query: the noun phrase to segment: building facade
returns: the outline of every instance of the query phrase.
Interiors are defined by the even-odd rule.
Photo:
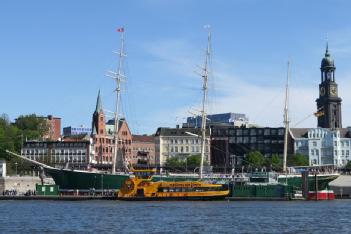
[[[259,151],[266,157],[272,157],[272,155],[276,154],[283,158],[284,138],[285,129],[283,127],[279,128],[271,128],[267,127],[263,128],[239,128],[224,126],[211,126],[211,163],[215,170],[229,172],[232,167],[241,166],[247,154],[251,151]],[[292,154],[293,148],[289,137],[288,150],[288,154]]]
[[[337,167],[343,167],[351,160],[350,156],[351,148],[351,142],[350,133],[349,129],[336,129],[334,130],[322,128],[315,128],[311,129],[292,129],[291,133],[294,139],[294,149],[295,153],[300,153],[300,154],[308,156],[309,160],[309,165],[312,166],[333,165]]]
[[[93,164],[107,165],[107,167],[111,167],[114,153],[115,142],[114,138],[115,132],[115,123],[114,119],[110,120],[106,122],[105,115],[102,106],[102,102],[99,91],[95,110],[93,114],[92,129],[93,147],[93,151],[94,157],[92,161]],[[118,150],[116,162],[116,168],[121,169],[125,168],[132,160],[132,135],[128,125],[124,118],[119,119],[118,132]]]
[[[53,115],[49,115],[45,117],[39,117],[37,118],[43,119],[47,122],[48,126],[48,130],[46,134],[44,134],[43,138],[55,141],[60,139],[61,137],[61,118],[52,116]]]
[[[316,101],[317,107],[318,127],[335,129],[342,128],[341,109],[341,103],[342,99],[338,95],[338,87],[335,81],[335,68],[334,61],[330,55],[328,49],[328,44],[327,46],[325,56],[322,60],[321,65],[321,82],[319,85],[319,97]]]
[[[140,135],[133,135],[132,138],[132,157],[131,164],[136,164],[139,162],[146,162],[146,164],[151,165],[156,165],[155,158],[155,140],[154,136]]]
[[[220,125],[222,124],[235,126],[237,127],[248,126],[249,122],[249,121],[248,117],[244,114],[238,113],[220,113],[222,114],[217,114],[207,115],[206,117],[207,119],[206,124],[207,126],[214,125]],[[202,124],[202,117],[200,116],[197,116],[193,117],[187,117],[187,122],[182,125],[183,127],[194,128],[201,128]]]
[[[173,157],[178,157],[186,159],[189,155],[197,155],[201,154],[201,128],[158,128],[155,137],[155,157],[156,165],[160,166],[164,166],[168,158]],[[207,129],[206,132],[205,155],[205,159],[209,164],[211,163],[210,152],[210,148],[209,129]]]
[[[92,131],[92,129],[87,127],[81,126],[78,127],[74,126],[70,126],[63,128],[63,136],[67,136],[84,135],[91,135]]]
[[[92,157],[91,152],[91,140],[75,139],[68,139],[64,141],[28,141],[24,142],[21,151],[21,155],[33,160],[45,163],[50,165],[59,166],[65,165],[69,162],[69,165],[74,167],[85,168],[90,161]]]

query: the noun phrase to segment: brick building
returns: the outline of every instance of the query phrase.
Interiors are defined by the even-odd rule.
[[[94,157],[93,158],[92,163],[100,165],[107,165],[107,167],[111,167],[113,158],[115,141],[114,140],[115,128],[114,123],[114,119],[110,120],[106,122],[106,118],[103,110],[101,97],[100,96],[100,90],[97,99],[96,108],[93,114],[92,128],[93,148]],[[116,168],[122,169],[125,163],[129,163],[132,159],[132,135],[127,123],[124,118],[119,119],[118,134],[118,151],[116,163]]]
[[[138,163],[138,161],[143,161],[147,163],[149,165],[155,165],[155,143],[154,136],[140,135],[133,135],[132,138],[132,158],[131,163],[134,164]]]

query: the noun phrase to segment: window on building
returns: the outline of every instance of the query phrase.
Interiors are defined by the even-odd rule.
[[[184,152],[184,147],[182,145],[180,148],[180,152],[184,153],[182,152]]]
[[[319,150],[317,149],[315,150],[316,156],[319,156]]]
[[[334,144],[334,146],[337,146],[337,141],[335,141]]]
[[[189,152],[189,146],[186,146],[186,151],[184,152]]]
[[[311,153],[311,155],[314,156],[314,150],[312,148]]]
[[[313,141],[312,144],[315,148],[317,146],[317,142],[315,141]]]
[[[346,155],[348,158],[349,154],[349,150],[346,150]]]
[[[345,151],[343,150],[341,150],[341,155],[344,156],[345,155]]]
[[[334,151],[334,152],[335,157],[336,156],[338,155],[337,150]]]
[[[175,152],[178,152],[178,148],[179,147],[175,146]]]

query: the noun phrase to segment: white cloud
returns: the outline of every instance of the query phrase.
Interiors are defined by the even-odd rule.
[[[235,71],[231,71],[232,64],[229,64],[223,61],[214,61],[214,74],[215,82],[209,91],[209,98],[208,113],[212,114],[214,113],[235,112],[247,114],[251,123],[272,127],[283,126],[283,114],[285,94],[285,74],[268,74],[271,76],[266,79],[268,81],[264,86],[244,77],[235,75]],[[196,63],[201,62],[201,46],[191,46],[190,43],[184,40],[164,40],[147,46],[149,52],[162,63],[167,72],[174,72],[181,76],[188,76],[194,69]],[[290,88],[290,106],[289,111],[291,127],[317,127],[317,119],[313,114],[316,110],[316,98],[318,98],[318,85],[314,85],[302,83],[297,84],[293,82]],[[190,116],[189,110],[194,107],[199,109],[202,94],[198,94],[198,101],[185,103],[179,107],[169,106],[152,114],[152,126],[166,126],[173,127],[186,121],[185,117]],[[346,117],[351,115],[351,93],[347,90],[351,85],[351,79],[343,79],[339,85],[339,94],[343,99],[342,110],[344,127],[351,125],[350,120]],[[272,77],[281,77],[279,84],[272,81]],[[180,91],[171,95],[184,95]],[[277,71],[282,72],[281,68],[277,66]],[[296,71],[296,74],[302,74],[302,71]],[[246,74],[250,76],[250,70]],[[201,84],[197,81],[196,85]]]

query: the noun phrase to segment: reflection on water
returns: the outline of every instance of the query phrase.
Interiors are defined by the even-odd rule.
[[[351,200],[336,201],[305,202],[301,201],[293,202],[228,202],[224,201],[212,202],[133,202],[111,201],[81,201],[77,202],[51,201],[0,201],[0,208],[1,212],[0,227],[1,233],[15,232],[19,233],[68,232],[74,233],[78,232],[85,233],[89,232],[114,233],[232,233],[344,233],[350,232],[351,220]]]

